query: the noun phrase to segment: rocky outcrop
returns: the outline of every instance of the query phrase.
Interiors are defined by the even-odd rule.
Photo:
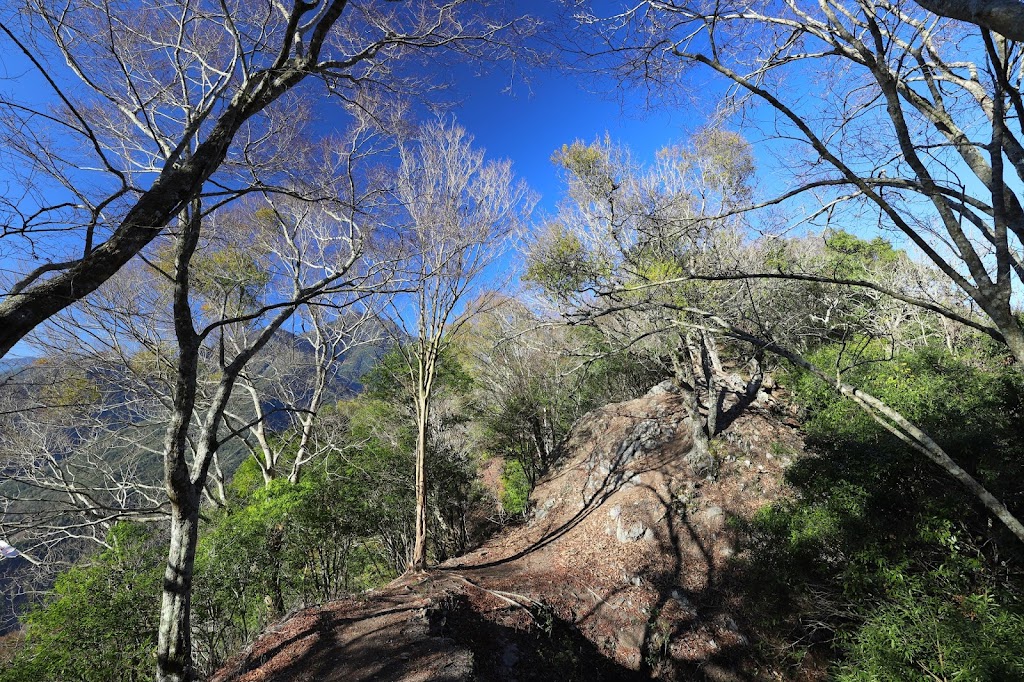
[[[405,578],[380,591],[297,614],[261,640],[213,679],[219,682],[267,680],[387,680],[678,679],[777,679],[755,665],[750,633],[744,627],[741,597],[733,590],[730,576],[743,558],[742,520],[783,493],[782,471],[803,449],[798,433],[757,404],[732,421],[727,432],[712,442],[716,476],[696,477],[684,459],[692,447],[683,399],[671,385],[659,385],[645,397],[593,411],[578,422],[562,448],[560,463],[537,484],[528,521],[501,534],[473,552],[424,575]]]

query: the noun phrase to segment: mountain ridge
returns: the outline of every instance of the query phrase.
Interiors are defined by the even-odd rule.
[[[719,473],[713,478],[696,477],[683,460],[692,444],[681,396],[658,388],[640,399],[605,406],[582,417],[564,444],[561,462],[537,484],[530,521],[504,531],[467,554],[420,575],[407,574],[379,591],[302,611],[277,624],[212,678],[212,682],[247,682],[278,680],[389,680],[678,679],[771,679],[751,643],[756,637],[741,617],[741,596],[733,583],[744,550],[739,524],[767,502],[785,495],[782,472],[803,450],[803,441],[779,403],[764,393],[714,442]]]

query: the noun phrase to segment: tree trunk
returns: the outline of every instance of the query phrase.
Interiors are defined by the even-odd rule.
[[[941,16],[975,24],[1001,34],[1012,40],[1024,40],[1024,5],[1018,0],[917,0],[917,4],[930,11]]]
[[[199,501],[197,496],[191,496],[195,498],[172,504],[169,553],[164,577],[157,650],[157,682],[190,682],[197,679],[191,662],[190,615],[194,559],[198,535],[199,513]]]
[[[427,496],[425,466],[426,432],[428,417],[428,400],[422,396],[418,400],[416,413],[417,423],[417,434],[415,470],[416,474],[415,481],[416,510],[415,517],[415,540],[412,560],[410,564],[410,570],[417,571],[425,570],[427,561],[426,539],[427,533]]]
[[[1010,306],[1001,306],[996,314],[989,313],[989,315],[1003,336],[1004,342],[1018,365],[1024,366],[1024,331],[1015,315],[1010,310]]]
[[[201,231],[201,205],[195,200],[182,218],[182,232],[176,245],[175,262],[175,283],[173,305],[175,332],[178,345],[178,366],[172,400],[173,409],[166,436],[164,459],[164,484],[171,507],[169,552],[164,576],[157,649],[157,682],[186,682],[195,679],[191,658],[190,615],[194,558],[197,541],[201,494],[205,481],[196,486],[192,483],[185,453],[190,423],[195,407],[198,370],[199,339],[195,332],[190,304],[188,271]]]
[[[540,419],[534,412],[529,418],[536,452],[538,459],[538,465],[534,467],[530,467],[529,476],[531,486],[535,484],[538,471],[546,468],[549,463],[549,453],[546,444]]]
[[[686,343],[682,343],[672,361],[677,381],[686,398],[685,403],[691,427],[693,445],[685,460],[695,475],[702,478],[713,475],[715,471],[715,462],[710,450],[710,442],[707,423],[700,411],[697,382],[693,367],[693,353]],[[709,410],[715,409],[709,405]]]
[[[714,438],[718,433],[718,419],[721,408],[724,391],[716,384],[716,377],[721,375],[724,371],[713,338],[701,330],[698,335],[700,346],[699,356],[706,386],[707,403],[706,428],[707,439]]]
[[[267,621],[272,622],[277,620],[285,614],[285,604],[281,576],[282,561],[281,554],[284,544],[284,526],[279,524],[272,529],[268,544],[271,564],[271,578],[269,587],[270,591],[265,600],[268,610]]]

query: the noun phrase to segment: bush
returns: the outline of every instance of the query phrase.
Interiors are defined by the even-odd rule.
[[[137,525],[124,523],[113,526],[106,539],[111,548],[62,574],[56,582],[51,600],[27,615],[25,643],[7,667],[0,671],[0,681],[5,682],[133,682],[151,679],[155,668],[155,650],[162,580],[163,544],[146,529]]]
[[[796,494],[761,511],[749,528],[752,547],[745,569],[756,619],[795,652],[817,647],[837,661],[834,676],[840,680],[1024,680],[1024,664],[1016,648],[1024,633],[1024,588],[1017,568],[1022,557],[1018,543],[991,521],[979,504],[936,466],[879,427],[857,407],[805,373],[792,372],[787,383],[808,412],[805,429],[820,455],[801,459],[785,474]],[[1020,415],[1022,406],[1021,375],[994,356],[975,350],[955,356],[939,348],[923,348],[883,362],[883,350],[870,344],[844,379],[876,395],[925,428],[957,461],[975,473],[1013,508],[1021,509]],[[813,357],[822,367],[837,366],[841,349],[827,346]]]
[[[529,497],[531,490],[529,479],[522,464],[519,460],[506,460],[503,465],[500,481],[502,487],[500,499],[504,513],[511,515],[525,515],[528,509]]]
[[[375,587],[395,576],[380,544],[374,523],[380,513],[362,479],[343,475],[328,476],[324,470],[309,471],[296,485],[280,478],[243,496],[231,485],[240,502],[217,515],[201,537],[197,551],[193,607],[196,633],[193,637],[201,668],[211,672],[229,655],[249,642],[270,621],[280,618],[293,607],[329,601],[349,592]],[[247,488],[249,481],[243,468],[241,486]]]
[[[872,612],[858,629],[845,636],[842,642],[849,661],[841,666],[837,678],[840,682],[872,682],[876,680],[988,680],[994,682],[1024,679],[1024,659],[1020,655],[1019,645],[1024,639],[1024,617],[1007,609],[993,594],[984,591],[965,594],[950,590],[953,586],[930,575],[914,577],[897,575],[908,579],[892,586],[885,602]]]

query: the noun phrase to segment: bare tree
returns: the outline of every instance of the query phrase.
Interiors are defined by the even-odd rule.
[[[438,122],[419,127],[413,136],[399,144],[400,162],[394,192],[399,207],[400,245],[405,260],[397,277],[404,292],[388,302],[398,333],[395,343],[403,355],[412,390],[416,428],[416,515],[415,542],[409,568],[422,571],[427,563],[427,503],[426,458],[431,403],[440,357],[448,350],[457,332],[475,313],[490,306],[493,297],[481,287],[489,272],[491,288],[501,282],[497,262],[517,233],[531,205],[524,185],[514,181],[509,161],[485,161],[484,152],[472,146],[472,139],[461,127]]]
[[[0,434],[0,459],[4,472],[0,493],[6,511],[0,519],[0,536],[9,539],[23,557],[46,570],[47,576],[66,567],[82,549],[81,544],[104,544],[111,525],[121,520],[163,520],[166,510],[158,475],[146,478],[147,464],[160,457],[159,447],[151,441],[155,429],[141,417],[161,408],[149,389],[160,380],[139,361],[131,368],[115,350],[105,346],[103,333],[96,327],[88,341],[54,327],[44,347],[54,349],[6,381],[0,390],[4,406]],[[139,289],[132,286],[136,311],[147,306]],[[109,322],[111,317],[104,315],[101,322]]]
[[[273,337],[302,306],[317,304],[320,298],[375,285],[370,275],[358,265],[368,227],[363,221],[366,216],[361,183],[343,183],[339,197],[319,210],[294,210],[295,199],[283,205],[275,202],[261,229],[274,235],[268,269],[285,285],[273,295],[232,309],[226,307],[203,327],[197,327],[190,287],[195,272],[191,267],[200,236],[202,215],[196,205],[184,218],[174,247],[173,268],[169,273],[173,286],[173,316],[177,361],[170,416],[164,443],[164,483],[170,503],[170,547],[164,586],[158,644],[158,664],[160,680],[192,679],[190,608],[193,569],[202,497],[214,458],[223,441],[238,434],[238,428],[225,430],[232,393],[247,365],[267,346]],[[205,405],[196,404],[199,362],[208,343],[215,349],[217,377]],[[358,177],[353,165],[362,159],[364,148],[356,141],[342,158],[342,178]]]
[[[484,421],[494,425],[479,444],[480,449],[492,452],[503,446],[508,450],[502,454],[520,459],[532,486],[540,474],[554,461],[556,449],[569,427],[585,410],[581,400],[583,372],[578,371],[580,362],[572,356],[573,345],[568,330],[552,318],[546,320],[533,314],[527,306],[514,298],[507,298],[488,313],[476,317],[462,335],[460,346],[467,354],[476,385],[474,401],[484,413]],[[492,439],[496,434],[501,442],[495,444]]]
[[[225,411],[226,423],[234,430],[249,433],[241,441],[257,463],[267,483],[285,474],[291,483],[297,483],[305,467],[331,448],[317,428],[320,411],[329,397],[349,388],[338,384],[346,379],[338,374],[345,357],[364,346],[379,344],[383,341],[383,332],[372,309],[357,306],[358,300],[368,298],[363,292],[342,292],[351,302],[338,295],[328,304],[324,301],[301,309],[296,315],[303,327],[299,335],[273,341],[261,355],[267,361],[254,363],[240,374],[239,384],[248,396],[250,412]]]
[[[643,174],[617,162],[607,147],[597,144],[566,151],[563,163],[570,172],[570,198],[552,227],[533,248],[531,272],[534,279],[548,290],[570,322],[593,324],[621,347],[635,347],[665,337],[678,339],[678,345],[670,360],[687,395],[695,446],[690,458],[695,471],[708,471],[707,442],[718,430],[723,384],[736,393],[740,402],[753,399],[763,379],[757,364],[747,382],[723,376],[714,351],[714,337],[740,340],[753,349],[752,360],[768,351],[808,370],[867,411],[884,428],[933,461],[974,496],[1017,537],[1024,541],[1024,527],[1013,514],[920,428],[876,398],[819,369],[775,337],[794,338],[810,328],[840,334],[839,339],[868,335],[878,318],[871,314],[866,325],[858,319],[857,305],[871,306],[871,298],[840,308],[834,303],[819,301],[803,307],[801,314],[789,315],[794,305],[772,306],[776,281],[835,285],[836,280],[823,276],[796,277],[734,274],[753,264],[757,269],[785,254],[773,240],[753,245],[732,241],[718,206],[708,215],[666,207],[694,206],[694,194],[703,182],[714,195],[722,177],[744,177],[729,171],[729,165],[705,167],[690,183],[672,181],[678,167],[655,167],[652,192],[637,192]],[[965,320],[971,311],[955,313],[933,301],[932,312]],[[905,306],[934,290],[903,296]],[[914,283],[903,281],[895,291],[909,291]]]
[[[656,303],[686,301],[716,309],[743,309],[744,292],[714,286],[692,287],[681,281],[689,272],[720,271],[723,259],[732,264],[738,251],[740,221],[736,216],[717,218],[750,196],[749,181],[753,168],[747,144],[737,135],[709,129],[697,135],[691,145],[664,148],[649,169],[635,162],[627,150],[605,139],[588,145],[578,142],[566,146],[554,157],[565,173],[567,195],[542,236],[532,247],[529,277],[553,294],[563,314],[572,310],[594,321],[613,349],[647,353],[662,363],[685,390],[695,449],[687,456],[695,471],[705,476],[714,470],[709,441],[718,433],[722,383],[726,378],[714,339],[695,328],[680,334],[677,316],[665,317]],[[589,314],[596,309],[605,312],[596,318]]]
[[[182,0],[115,5],[94,0],[67,3],[31,0],[23,12],[8,11],[0,20],[0,32],[6,44],[32,65],[34,82],[50,90],[50,102],[37,107],[30,98],[0,100],[4,161],[13,185],[3,199],[3,249],[15,265],[0,304],[0,356],[47,318],[95,290],[200,199],[207,208],[241,194],[277,184],[273,170],[292,145],[294,124],[309,107],[285,96],[312,75],[326,92],[350,101],[370,91],[416,89],[415,78],[402,85],[400,66],[423,50],[483,52],[499,50],[511,24],[470,0],[416,0],[396,3],[384,0],[259,3]]]
[[[1024,362],[1024,331],[1012,308],[1023,277],[1024,212],[1018,182],[1024,175],[1024,101],[1021,96],[1020,45],[984,29],[942,20],[909,2],[869,2],[834,0],[814,4],[789,0],[777,5],[744,7],[700,2],[641,2],[614,16],[581,15],[596,41],[581,49],[593,58],[631,80],[656,81],[670,91],[683,82],[692,69],[705,69],[729,88],[723,115],[741,115],[761,107],[770,112],[769,136],[791,141],[793,187],[756,205],[757,209],[783,205],[805,212],[801,220],[841,226],[865,218],[907,240],[968,296],[985,317],[972,321],[931,301],[920,301],[933,310],[982,330],[1007,347],[1018,362]],[[793,88],[792,82],[815,82],[814,88]]]
[[[852,400],[887,431],[932,461],[968,491],[1019,540],[1024,542],[1024,524],[997,498],[988,491],[977,479],[964,469],[939,445],[924,431],[901,414],[871,394],[843,381],[840,376],[829,374],[809,361],[800,354],[768,339],[760,338],[708,311],[690,309],[685,312],[701,317],[710,329],[748,343],[777,355],[808,371],[842,395]]]
[[[353,131],[348,145],[339,144],[335,160],[318,174],[304,173],[310,185],[295,185],[287,198],[270,192],[246,211],[221,207],[205,213],[198,199],[182,217],[173,238],[161,238],[143,268],[128,269],[105,285],[90,306],[80,306],[62,315],[64,332],[53,322],[46,329],[53,344],[63,340],[84,359],[92,358],[102,380],[122,392],[119,410],[134,390],[150,402],[139,420],[150,435],[163,431],[163,443],[146,446],[162,463],[162,493],[153,498],[154,486],[143,487],[122,472],[98,467],[87,476],[78,473],[89,466],[87,443],[75,436],[83,427],[63,431],[71,441],[66,448],[42,442],[22,469],[31,471],[35,489],[48,492],[39,504],[67,498],[68,504],[55,506],[47,518],[77,511],[83,517],[36,528],[36,544],[59,541],[62,533],[102,537],[104,528],[118,519],[138,518],[147,510],[170,524],[170,540],[158,646],[158,666],[160,679],[192,679],[190,605],[193,566],[201,506],[223,445],[256,427],[265,414],[258,410],[242,418],[232,394],[247,369],[296,311],[311,306],[333,306],[337,315],[344,315],[377,284],[376,274],[359,261],[377,191],[374,176],[358,169],[378,138],[370,126]],[[100,403],[101,425],[118,438],[131,439],[133,422]],[[224,236],[244,225],[249,236],[249,249],[239,250]],[[54,384],[65,400],[76,383],[65,379]],[[94,438],[97,458],[111,447],[110,439]],[[133,493],[124,499],[112,498],[112,481]],[[79,415],[91,416],[96,400],[77,409]],[[308,452],[292,465],[296,479]],[[149,507],[139,502],[139,490],[148,491]],[[332,156],[323,154],[309,160],[317,165]],[[326,366],[330,358],[320,356],[318,364]]]

